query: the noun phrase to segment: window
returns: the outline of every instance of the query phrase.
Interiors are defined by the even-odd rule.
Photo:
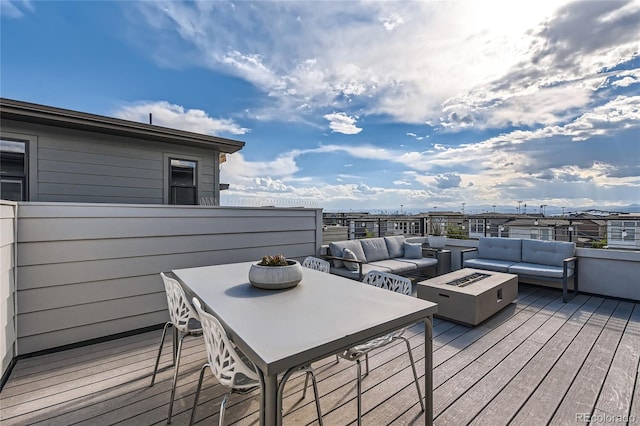
[[[638,231],[638,227],[640,227],[640,222],[630,221],[611,221],[610,232],[610,239],[613,241],[635,242],[636,236],[636,232]]]
[[[541,240],[553,240],[553,228],[533,228],[535,229],[531,229],[530,239]]]
[[[197,204],[197,162],[189,160],[174,159],[170,159],[169,170],[169,178],[170,196],[169,203],[179,205],[193,205]]]
[[[475,233],[479,234],[484,233],[484,219],[470,219],[469,222],[469,232],[471,233]]]
[[[27,178],[28,174],[27,167],[27,141],[0,139],[0,198],[13,201],[23,201],[27,200]]]

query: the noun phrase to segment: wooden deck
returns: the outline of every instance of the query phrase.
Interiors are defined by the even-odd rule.
[[[536,287],[520,286],[519,300],[480,325],[472,328],[437,319],[434,323],[434,423],[443,425],[558,424],[582,424],[591,416],[593,423],[640,423],[640,304],[578,294],[569,304],[562,304],[560,292]],[[148,387],[161,331],[144,334],[19,361],[0,395],[0,424],[5,425],[44,424],[64,425],[81,424],[114,424],[149,425],[166,423],[172,369],[168,367],[171,352],[167,343],[161,371],[154,386]],[[370,357],[370,374],[363,381],[363,424],[424,424],[424,417],[420,410],[404,343],[399,341]],[[355,391],[355,364],[342,360],[336,364],[334,356],[314,364],[318,379],[325,425],[353,424],[356,416]],[[204,347],[197,338],[187,338],[172,424],[188,424],[199,368],[205,360]],[[284,424],[301,425],[317,423],[312,391],[300,401],[303,376],[294,376],[287,385]],[[258,401],[255,393],[232,396],[225,417],[227,424],[249,425],[258,423]],[[200,424],[217,423],[219,404],[225,391],[210,375],[201,396],[198,417]],[[416,325],[408,331],[419,374],[424,371],[423,325]]]

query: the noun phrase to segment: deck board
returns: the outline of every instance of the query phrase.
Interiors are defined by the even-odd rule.
[[[534,421],[540,423],[546,423],[550,421],[559,403],[564,397],[568,389],[587,356],[610,317],[619,305],[615,300],[605,300],[587,322],[570,345],[518,413],[513,420],[513,424],[529,424]]]
[[[495,425],[495,418],[504,419],[510,421],[518,412],[546,375],[587,320],[602,302],[602,298],[589,298],[583,295],[579,295],[570,302],[566,304],[551,316],[528,340],[543,345],[540,349],[510,381],[508,385],[474,418],[472,424],[481,425]]]
[[[436,424],[574,424],[577,412],[599,417],[624,416],[638,419],[640,415],[640,304],[580,294],[568,304],[562,304],[560,291],[532,286],[520,286],[519,300],[476,327],[457,324],[439,318],[434,319],[434,415]],[[48,425],[98,424],[146,425],[165,424],[172,377],[170,341],[166,342],[156,383],[152,388],[149,384],[161,331],[156,331],[18,361],[8,382],[0,394],[0,424],[7,425],[37,424]],[[370,358],[370,374],[363,379],[363,423],[372,425],[397,424],[423,424],[425,415],[421,412],[404,341],[399,341],[374,353]],[[354,363],[330,357],[314,363],[325,423],[335,425],[352,424],[356,419],[356,369]],[[172,425],[188,424],[200,367],[207,357],[199,339],[186,339]],[[310,387],[304,400],[300,399],[304,378],[303,374],[292,376],[287,384],[284,402],[284,425],[317,425],[313,393]],[[258,390],[245,395],[233,395],[226,411],[226,424],[247,426],[259,424]],[[217,422],[220,402],[226,390],[209,375],[205,381],[197,414],[198,425]],[[424,325],[420,323],[407,330],[423,393],[424,377]]]

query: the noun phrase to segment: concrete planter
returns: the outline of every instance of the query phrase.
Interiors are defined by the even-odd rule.
[[[299,262],[292,260],[287,260],[288,266],[263,266],[256,264],[251,265],[249,273],[249,280],[253,286],[263,289],[284,289],[296,286],[303,279],[303,269]]]

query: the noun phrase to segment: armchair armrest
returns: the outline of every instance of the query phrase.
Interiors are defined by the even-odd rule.
[[[573,293],[573,298],[578,292],[578,258],[575,256],[563,259],[563,275],[562,279],[563,283],[563,303],[567,303],[569,301],[568,290],[568,267],[571,262],[574,266],[573,281],[574,286]]]
[[[423,252],[426,251],[430,252],[436,255],[437,255],[438,249],[431,247],[424,247],[423,245],[422,250]],[[436,257],[435,255],[434,257]]]
[[[344,262],[349,262],[354,263],[358,265],[358,271],[359,281],[362,281],[363,277],[362,268],[362,264],[367,263],[362,261],[333,256],[324,256],[325,259],[330,260],[340,260]]]
[[[568,270],[569,264],[573,263],[574,270],[574,274],[577,274],[577,264],[578,258],[575,256],[571,257],[570,257],[563,260],[563,277],[566,277],[568,274]]]
[[[478,250],[478,248],[471,248],[467,249],[461,250],[460,255],[460,268],[464,268],[464,264],[465,256],[466,253],[475,252],[473,251],[477,252]]]
[[[360,265],[365,263],[367,263],[362,261],[351,259],[347,259],[342,257],[332,256],[324,256],[325,259],[330,260],[340,260],[348,262],[360,264]]]

